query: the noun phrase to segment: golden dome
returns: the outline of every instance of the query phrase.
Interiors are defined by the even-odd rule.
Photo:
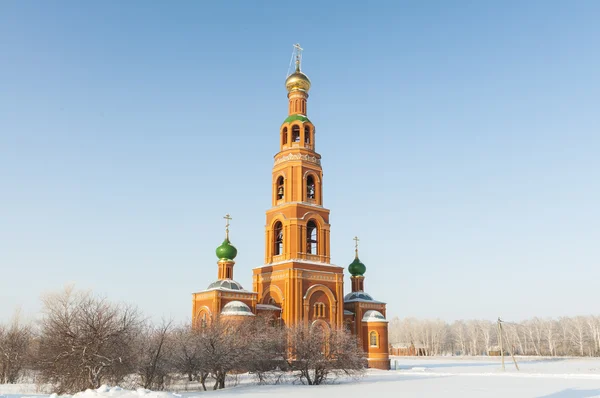
[[[305,74],[301,72],[299,68],[297,67],[295,72],[288,76],[285,82],[285,85],[288,92],[299,90],[302,90],[308,92],[311,86],[311,83],[309,79]]]

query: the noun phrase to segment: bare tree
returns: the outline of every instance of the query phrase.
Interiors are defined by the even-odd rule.
[[[453,337],[453,341],[457,344],[460,349],[461,355],[467,355],[467,334],[465,322],[462,320],[453,323],[451,327],[451,333]]]
[[[324,330],[320,327],[311,327],[300,325],[288,330],[290,353],[288,360],[290,369],[297,372],[299,379],[309,385],[318,385],[323,383],[331,377],[344,374],[354,377],[362,375],[366,366],[366,362],[363,351],[359,347],[357,339],[346,331],[342,329]]]
[[[570,331],[570,337],[572,344],[577,348],[579,356],[584,356],[585,354],[586,343],[587,337],[586,333],[587,331],[586,326],[585,317],[581,316],[571,318],[569,333]]]
[[[44,304],[36,363],[40,373],[40,382],[54,384],[58,393],[72,393],[90,388],[97,388],[102,384],[108,382],[116,384],[135,369],[135,339],[139,335],[141,323],[137,310],[127,306],[110,303],[106,299],[95,297],[88,293],[75,292],[72,288],[67,288],[63,293],[51,294],[43,298]]]
[[[489,352],[490,348],[492,345],[492,337],[493,323],[489,321],[485,320],[479,320],[475,322],[478,328],[479,333],[483,340],[483,348],[485,349],[485,353]]]
[[[283,371],[287,370],[287,363],[285,359],[287,355],[287,334],[285,328],[271,324],[271,318],[267,317],[257,316],[248,326],[246,334],[250,339],[250,343],[248,349],[247,370],[256,375],[260,384],[264,384],[268,382],[270,377],[274,377],[274,382],[277,383],[281,377]]]
[[[586,317],[586,323],[587,323],[590,340],[590,347],[591,355],[596,356],[600,354],[600,318],[597,316],[590,316]]]
[[[206,375],[210,375],[215,381],[213,390],[221,389],[225,388],[226,375],[235,371],[242,371],[247,367],[248,351],[250,343],[250,334],[248,330],[243,327],[247,325],[245,321],[237,322],[225,321],[221,318],[216,318],[208,325],[198,332],[199,344],[200,371]],[[204,383],[206,377],[201,381],[204,389],[207,389]]]
[[[200,352],[201,348],[199,335],[198,331],[193,329],[191,325],[185,325],[174,330],[173,335],[173,347],[172,358],[175,371],[187,376],[189,381],[193,381],[194,379],[198,378],[201,370],[201,361]]]
[[[172,325],[172,321],[163,321],[160,326],[147,325],[145,329],[142,333],[138,341],[138,356],[137,373],[141,377],[142,385],[145,389],[163,390],[168,383],[168,375],[174,370],[173,359],[174,343],[171,335]]]
[[[0,384],[16,383],[21,375],[23,369],[29,360],[32,342],[32,334],[31,325],[21,323],[19,313],[17,310],[9,327],[0,326]]]

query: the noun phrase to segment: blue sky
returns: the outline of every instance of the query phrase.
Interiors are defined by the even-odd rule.
[[[0,318],[6,321],[18,305],[30,317],[40,309],[40,295],[68,284],[135,304],[151,316],[187,321],[191,310],[191,293],[203,289],[218,276],[214,249],[223,240],[223,214],[232,213],[231,239],[239,250],[234,278],[251,289],[251,269],[264,261],[264,213],[270,205],[271,158],[278,149],[278,128],[288,112],[284,82],[294,42],[305,47],[303,69],[314,82],[307,112],[317,127],[316,146],[323,157],[325,206],[331,209],[333,263],[346,266],[353,260],[353,235],[361,237],[360,257],[367,266],[365,290],[388,304],[389,316],[508,319],[598,313],[600,269],[600,76],[600,3],[592,1],[422,2],[291,2],[50,2],[4,1],[0,3]]]

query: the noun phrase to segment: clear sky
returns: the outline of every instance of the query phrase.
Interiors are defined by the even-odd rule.
[[[484,1],[278,2],[19,1],[0,1],[0,321],[7,320],[18,305],[30,317],[39,312],[41,294],[70,284],[137,305],[152,317],[171,316],[182,322],[191,316],[191,292],[202,290],[218,276],[214,250],[224,238],[224,214],[232,213],[231,239],[239,251],[233,277],[251,290],[251,269],[263,263],[265,212],[270,205],[271,167],[278,145],[278,128],[287,114],[285,79],[294,42],[305,47],[303,69],[313,82],[307,113],[317,128],[316,146],[323,157],[325,206],[331,209],[332,262],[346,267],[353,259],[353,235],[361,238],[360,257],[367,266],[365,289],[377,299],[388,302],[389,316],[508,319],[598,313],[600,269],[600,1]]]

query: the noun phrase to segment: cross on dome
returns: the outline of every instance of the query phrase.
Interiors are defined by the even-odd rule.
[[[300,47],[299,43],[297,43],[293,45],[296,55],[296,71],[300,71],[301,62],[302,54],[303,49]]]
[[[230,215],[231,214],[227,214],[222,218],[226,219],[226,239],[229,239],[229,232],[230,220],[232,220],[232,219]]]

